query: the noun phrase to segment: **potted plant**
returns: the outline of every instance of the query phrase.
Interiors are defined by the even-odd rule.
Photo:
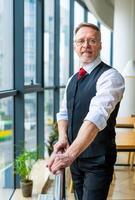
[[[15,173],[19,175],[20,179],[20,184],[22,191],[23,196],[26,197],[31,197],[32,194],[33,182],[30,178],[30,173],[33,165],[37,159],[37,153],[34,151],[26,151],[24,150],[23,152],[19,154],[15,160]]]
[[[48,140],[47,141],[46,146],[48,151],[49,157],[53,151],[53,145],[57,142],[58,138],[58,126],[56,122],[53,123],[51,128],[52,128],[50,133],[49,136]]]

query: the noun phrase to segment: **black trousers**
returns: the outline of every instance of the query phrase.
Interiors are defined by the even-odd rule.
[[[112,180],[114,168],[114,164],[116,160],[116,153],[112,152],[114,153],[109,155],[104,155],[91,158],[77,158],[73,164],[71,166],[71,171],[73,182],[75,196],[76,200],[106,200],[108,195],[109,188]]]

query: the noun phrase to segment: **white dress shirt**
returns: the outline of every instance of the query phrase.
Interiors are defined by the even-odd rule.
[[[116,69],[112,68],[102,73],[98,80],[96,84],[96,95],[92,98],[89,106],[89,110],[84,120],[87,120],[94,123],[98,128],[100,130],[104,129],[106,127],[108,118],[114,109],[117,103],[122,99],[124,90],[125,88],[124,80],[122,76]],[[66,91],[69,83],[71,79],[74,75],[69,78],[64,95],[63,101],[62,102],[59,113],[57,113],[57,121],[62,120],[68,120],[67,106]],[[84,66],[83,68],[90,74],[95,67],[101,63],[101,60],[99,56],[95,61]]]

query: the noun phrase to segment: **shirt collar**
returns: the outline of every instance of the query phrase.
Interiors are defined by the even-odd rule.
[[[86,71],[89,75],[97,65],[98,66],[101,62],[101,58],[99,56],[92,62],[87,64],[83,67]]]

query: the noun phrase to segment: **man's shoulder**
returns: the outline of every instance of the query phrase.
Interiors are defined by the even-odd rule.
[[[100,65],[101,63],[102,67],[104,67],[105,69],[109,69],[107,70],[114,68],[112,66],[102,61],[101,61]]]
[[[109,69],[103,72],[100,78],[102,79],[106,79],[107,76],[107,79],[114,80],[115,82],[116,79],[119,80],[124,83],[125,81],[124,82],[124,77],[122,75],[116,68],[112,67],[109,68]]]

